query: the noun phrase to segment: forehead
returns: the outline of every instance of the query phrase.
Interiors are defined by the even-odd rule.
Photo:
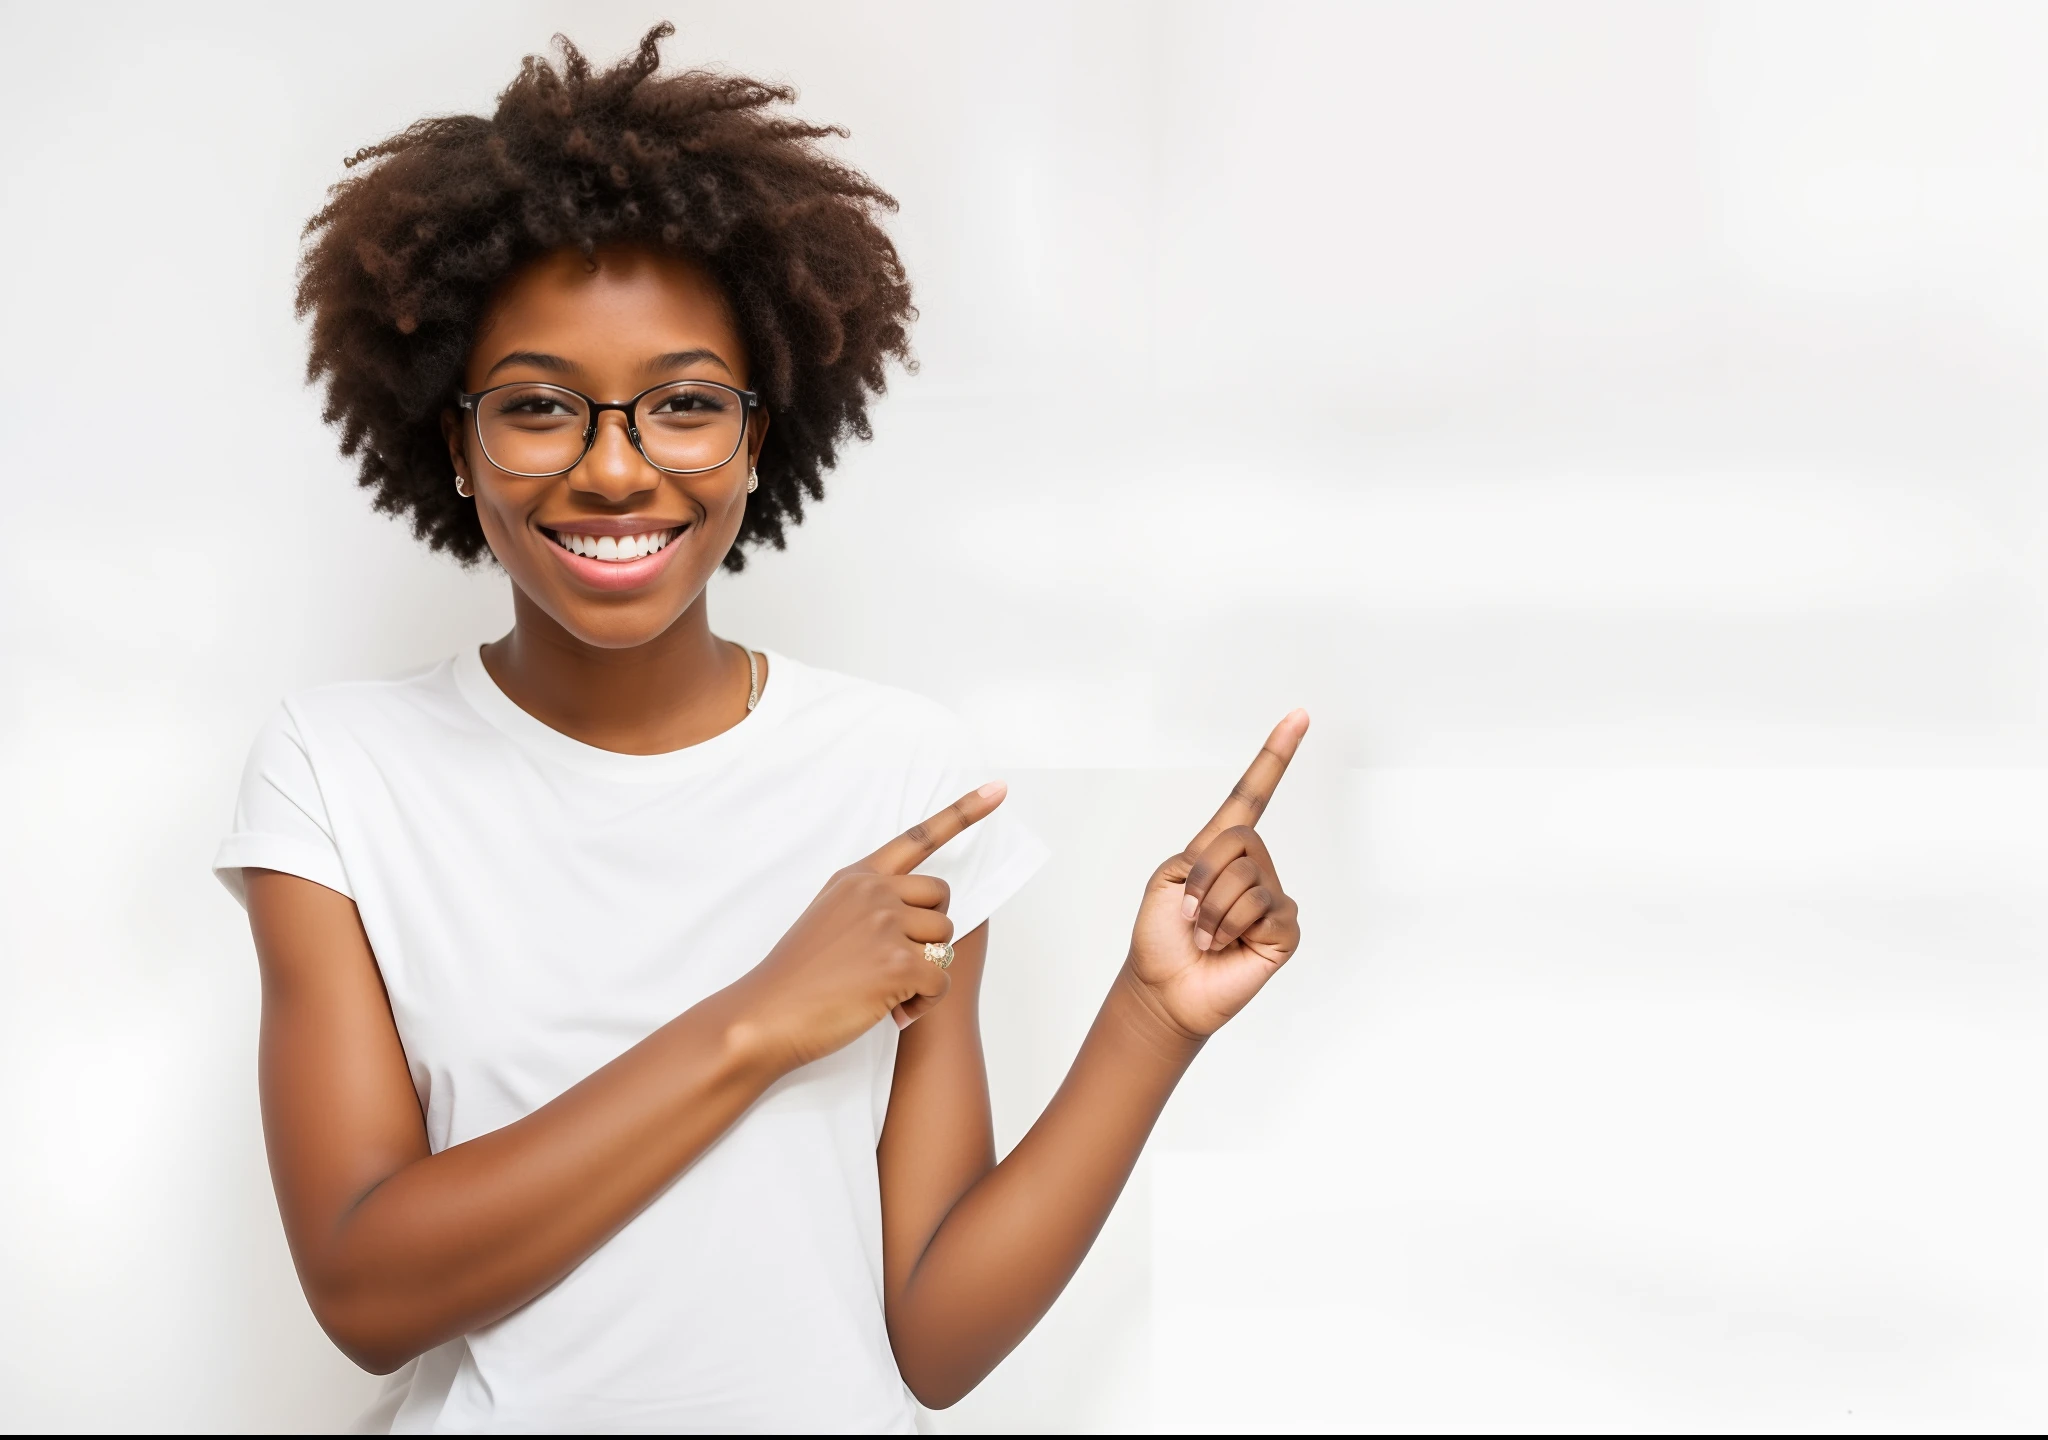
[[[690,258],[636,246],[602,247],[590,259],[573,249],[552,252],[519,269],[505,281],[488,305],[472,350],[471,369],[488,368],[498,356],[521,349],[557,354],[595,372],[614,364],[637,366],[648,356],[689,349],[710,349],[725,359],[736,375],[744,373],[745,356],[726,296],[706,268]]]

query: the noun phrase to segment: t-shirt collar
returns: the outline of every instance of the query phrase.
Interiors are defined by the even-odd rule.
[[[674,751],[649,755],[626,754],[592,746],[559,732],[519,707],[495,682],[481,660],[479,646],[460,651],[453,660],[453,678],[461,696],[485,721],[536,757],[595,777],[633,782],[666,782],[700,774],[734,760],[780,723],[800,682],[799,667],[773,651],[757,651],[769,659],[768,674],[757,707],[735,726],[700,743]]]

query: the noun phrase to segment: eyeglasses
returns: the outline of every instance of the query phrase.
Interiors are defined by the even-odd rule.
[[[505,473],[528,478],[543,478],[563,474],[579,465],[595,442],[599,416],[606,411],[622,412],[632,444],[651,466],[672,474],[691,474],[717,469],[732,460],[744,442],[751,413],[761,405],[758,393],[713,382],[691,380],[656,385],[625,402],[599,402],[566,387],[517,381],[457,397],[459,406],[473,416],[480,445],[491,464]]]

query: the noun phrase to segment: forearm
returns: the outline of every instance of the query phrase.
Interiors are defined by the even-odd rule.
[[[319,1243],[298,1246],[297,1264],[316,1313],[340,1347],[368,1369],[384,1372],[431,1347],[497,1319],[555,1283],[628,1221],[727,1129],[776,1077],[750,1041],[734,991],[713,995],[551,1102],[516,1123],[404,1166],[348,1205]]]
[[[1112,1208],[1171,1092],[1200,1047],[1146,1002],[1139,984],[1126,968],[1118,976],[1062,1086],[1038,1121],[1006,1159],[972,1186],[949,1211],[889,1306],[890,1332],[899,1367],[915,1394],[930,1406],[947,1406],[970,1390],[1031,1330],[1077,1270]]]

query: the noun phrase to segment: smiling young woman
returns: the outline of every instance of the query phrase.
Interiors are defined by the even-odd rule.
[[[313,1313],[351,1359],[392,1377],[370,1426],[393,1430],[898,1430],[966,1393],[1030,1330],[1080,1264],[1185,1065],[1297,948],[1297,916],[1254,825],[1308,725],[1300,711],[1282,720],[1215,816],[1146,881],[1126,959],[1062,1088],[1023,1142],[996,1164],[975,1005],[993,911],[1030,877],[1044,852],[1009,816],[956,721],[932,703],[720,639],[709,627],[707,581],[795,522],[907,343],[910,291],[875,214],[889,198],[816,148],[826,133],[773,111],[789,93],[730,75],[657,73],[661,26],[613,70],[529,60],[491,116],[429,120],[366,152],[311,226],[299,302],[313,324],[311,368],[365,484],[435,547],[504,568],[516,603],[512,632],[412,678],[295,695],[258,737],[216,871],[248,908],[264,983],[260,1079],[267,1144],[284,1226]]]

